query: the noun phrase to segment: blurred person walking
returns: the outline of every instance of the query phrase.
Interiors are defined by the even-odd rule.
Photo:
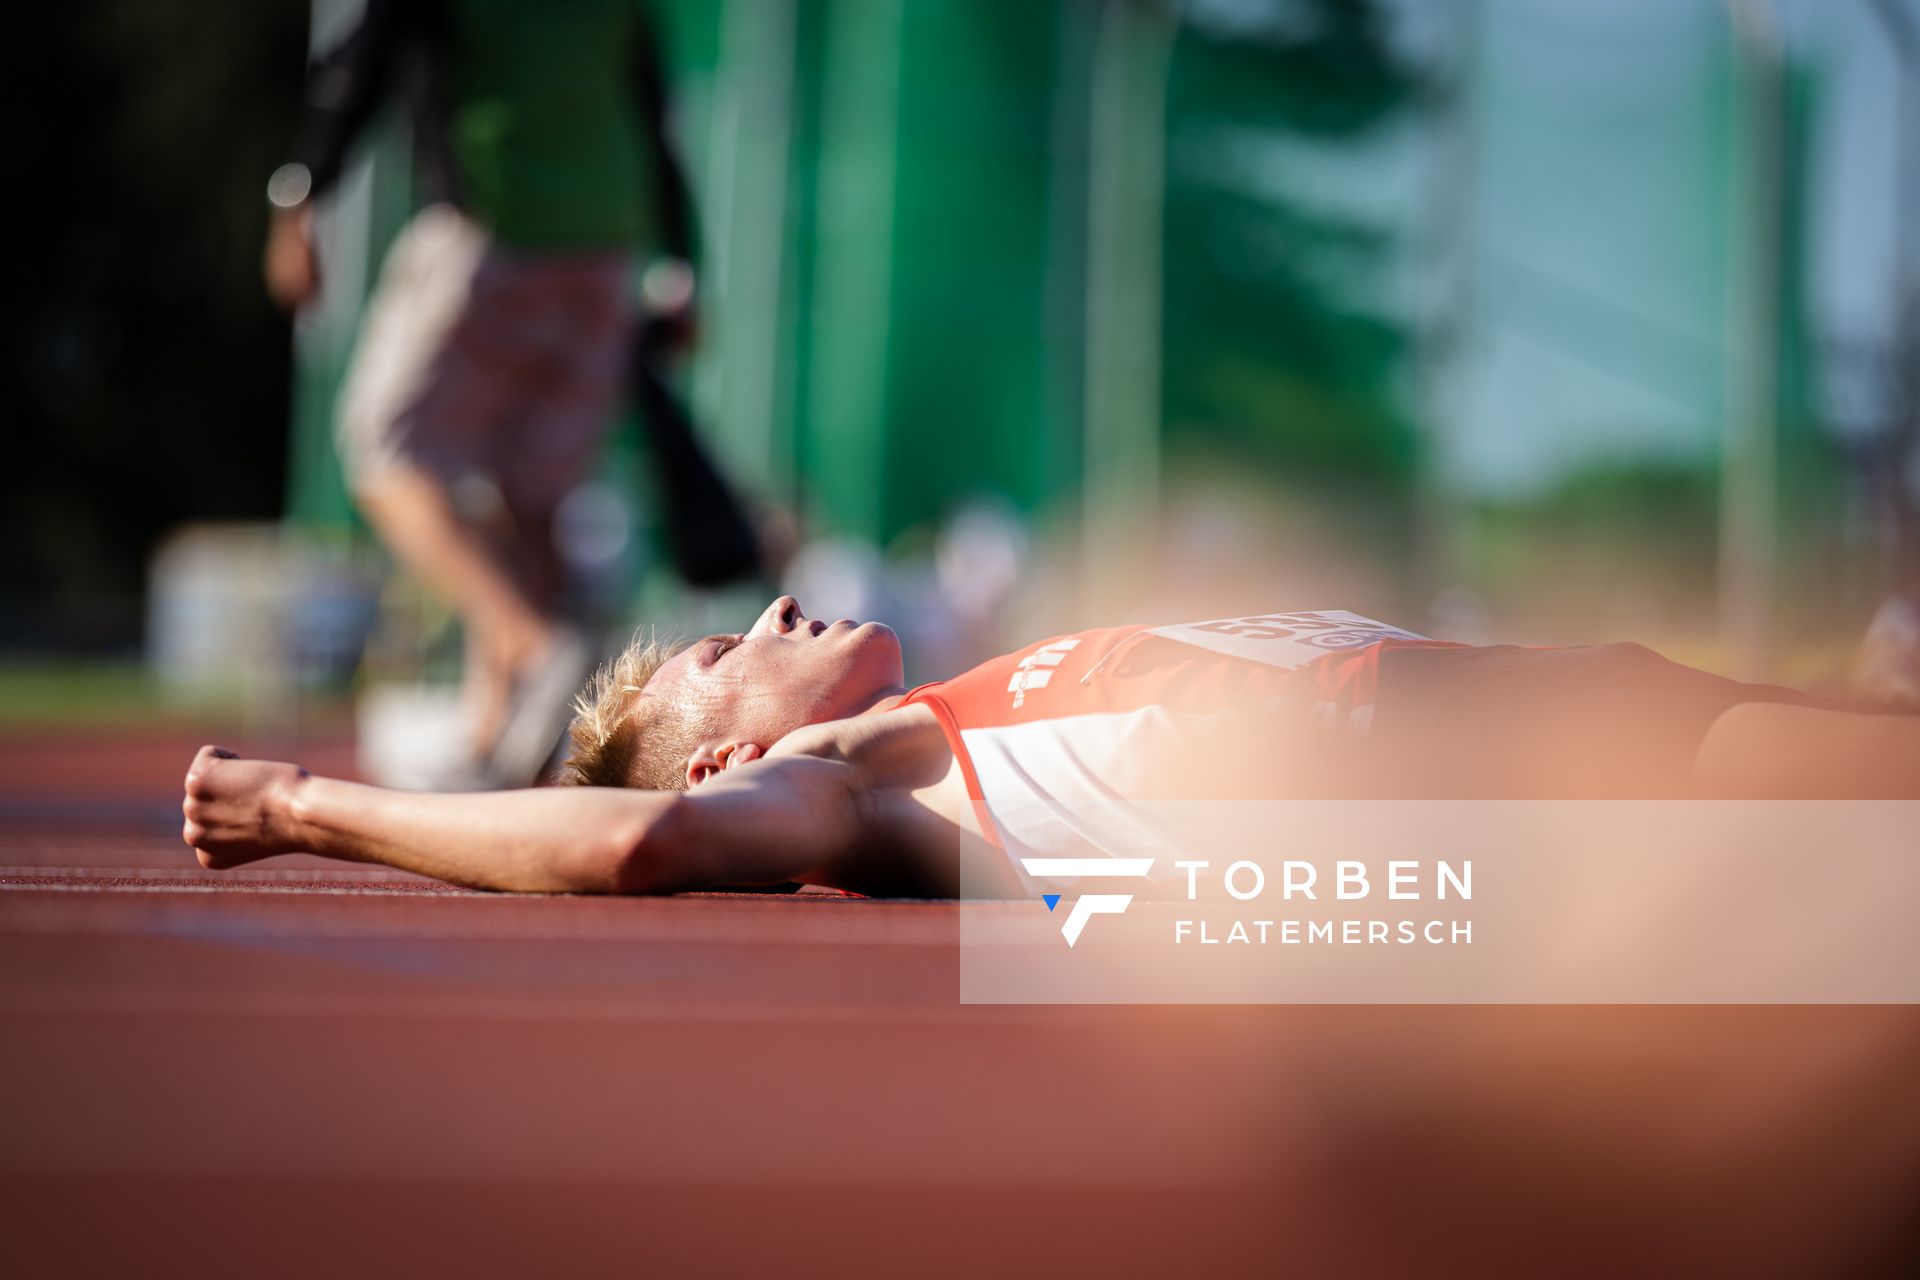
[[[385,102],[400,101],[410,114],[424,205],[392,244],[368,306],[340,400],[336,436],[348,483],[360,511],[397,560],[454,607],[466,634],[463,698],[470,723],[470,786],[524,786],[542,768],[564,728],[564,692],[578,685],[593,655],[563,619],[567,574],[552,533],[556,508],[592,464],[617,410],[634,350],[636,262],[650,256],[670,286],[646,290],[657,314],[647,347],[682,346],[692,338],[691,215],[685,180],[665,136],[665,87],[655,30],[635,0],[368,0],[357,28],[310,67],[294,156],[268,182],[273,214],[263,267],[272,297],[291,310],[315,296],[323,280],[311,230],[311,204],[337,184],[348,152]]]

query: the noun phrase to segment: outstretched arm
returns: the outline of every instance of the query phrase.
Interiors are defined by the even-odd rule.
[[[305,852],[349,861],[379,863],[474,887],[527,892],[615,892],[636,888],[642,861],[635,854],[666,828],[675,797],[664,793],[575,788],[468,794],[411,793],[317,777],[293,764],[243,759],[218,747],[203,747],[186,776],[183,837],[206,867],[224,869],[284,853]]]
[[[294,764],[240,759],[217,747],[203,747],[185,779],[183,837],[207,868],[227,868],[294,851],[386,865],[478,888],[526,892],[647,893],[801,879],[830,884],[840,853],[856,844],[856,821],[842,766],[817,760],[770,761],[740,773],[757,775],[703,787],[701,795],[608,788],[561,787],[487,793],[435,794],[396,791],[311,775]]]

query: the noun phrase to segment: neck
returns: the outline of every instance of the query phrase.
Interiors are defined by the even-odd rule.
[[[855,717],[876,715],[897,709],[905,700],[908,691],[905,687],[895,686],[876,694],[868,706],[856,713]]]

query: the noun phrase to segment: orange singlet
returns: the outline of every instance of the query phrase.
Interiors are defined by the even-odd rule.
[[[1407,631],[1342,611],[1278,613],[1170,626],[1104,628],[1053,638],[982,664],[959,676],[913,689],[905,700],[925,704],[935,713],[957,758],[984,834],[1019,866],[1020,857],[1165,854],[1174,846],[1158,832],[1149,801],[1190,798],[1169,762],[1204,755],[1222,717],[1272,708],[1276,730],[1312,723],[1363,734],[1371,719],[1380,652],[1390,647],[1435,644]]]

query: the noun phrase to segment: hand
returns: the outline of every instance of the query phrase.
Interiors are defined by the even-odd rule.
[[[299,849],[291,810],[293,793],[309,774],[297,765],[279,762],[244,760],[231,751],[214,746],[202,746],[185,777],[183,840],[194,848],[202,866],[219,870]]]
[[[319,275],[317,257],[313,248],[309,214],[304,210],[276,210],[272,216],[263,262],[263,268],[267,291],[277,305],[290,311],[310,300],[318,291]]]
[[[696,276],[690,262],[678,257],[664,257],[651,262],[641,275],[639,303],[642,320],[645,327],[645,345],[653,350],[681,356],[692,350],[698,339]]]

